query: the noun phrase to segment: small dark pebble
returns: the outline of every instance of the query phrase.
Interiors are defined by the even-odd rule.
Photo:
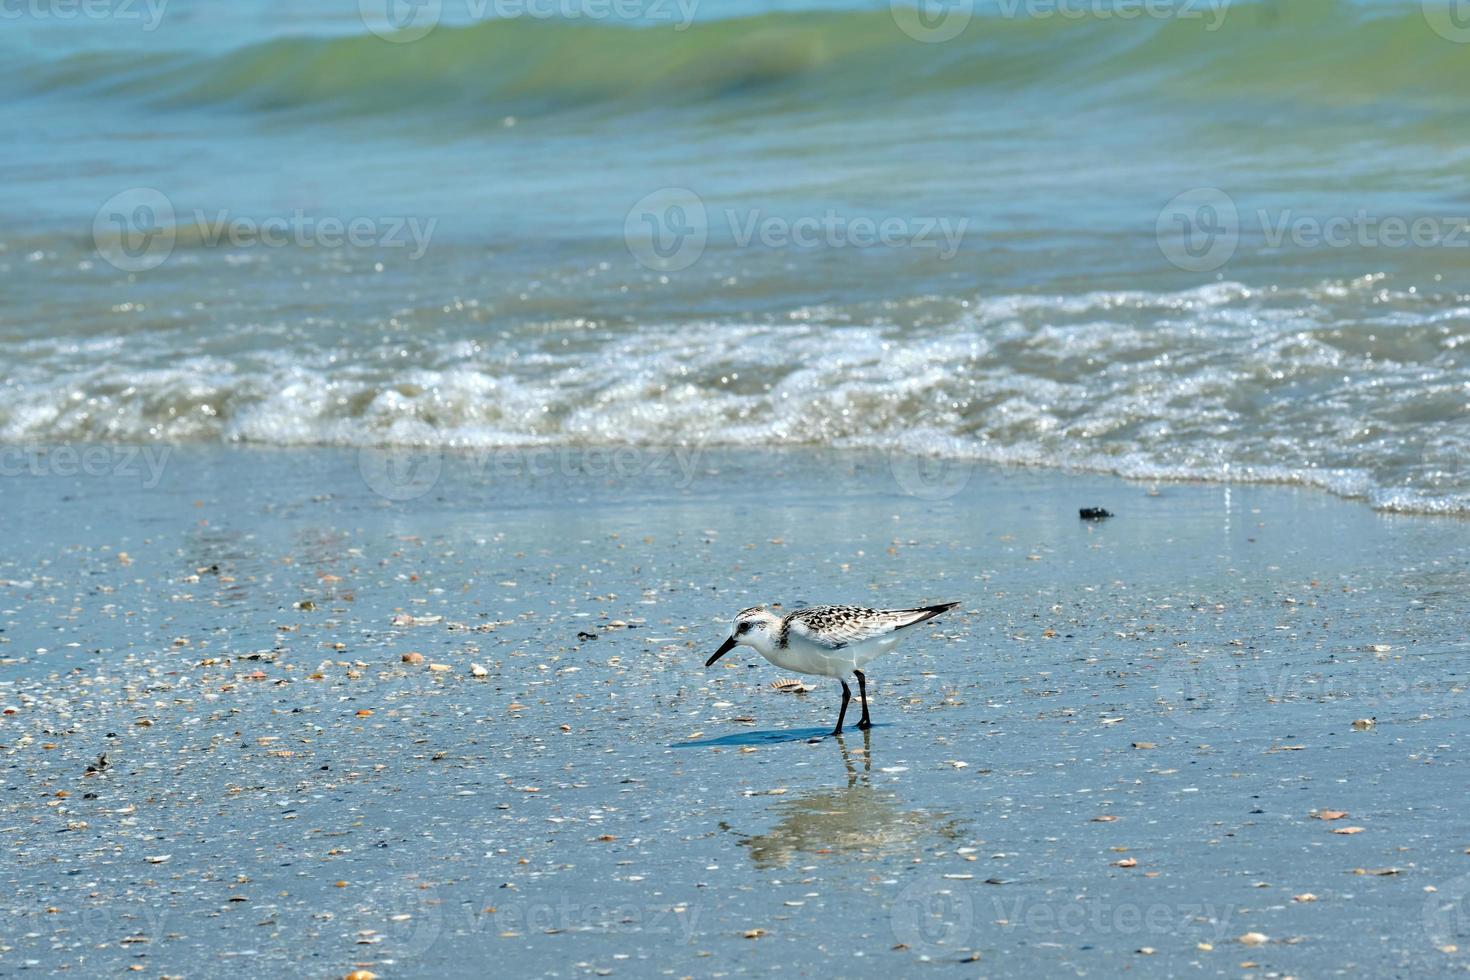
[[[1095,521],[1110,518],[1115,515],[1105,509],[1100,507],[1087,507],[1079,509],[1079,517],[1083,520]]]
[[[597,634],[583,631],[579,631],[577,634],[577,638],[579,641],[594,640],[598,638]]]

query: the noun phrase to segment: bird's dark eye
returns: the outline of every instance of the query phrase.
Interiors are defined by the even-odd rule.
[[[743,622],[738,625],[737,630],[738,633],[748,633],[753,625],[749,622]]]

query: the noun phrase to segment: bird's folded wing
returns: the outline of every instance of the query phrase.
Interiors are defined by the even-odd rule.
[[[787,625],[789,633],[815,645],[835,649],[877,638],[929,617],[927,610],[877,610],[830,606],[814,606],[796,611],[789,617]]]

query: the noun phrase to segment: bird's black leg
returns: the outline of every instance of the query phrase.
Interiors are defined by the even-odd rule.
[[[866,679],[864,674],[860,671],[854,669],[854,673],[859,683],[862,708],[862,715],[858,725],[859,730],[868,730],[872,725],[869,715],[868,701],[866,695]]]
[[[850,689],[844,680],[839,678],[842,688],[843,695],[838,719],[835,728],[831,734],[839,736],[842,732],[845,715],[851,696]]]

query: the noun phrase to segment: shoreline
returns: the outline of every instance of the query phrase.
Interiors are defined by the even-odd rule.
[[[1394,500],[1375,502],[1375,492],[1334,489],[1331,480],[1350,478],[1348,471],[1334,470],[1302,475],[1286,471],[1276,475],[1251,466],[1239,467],[1240,476],[1178,473],[1137,474],[1122,466],[1009,458],[1004,450],[992,456],[859,446],[841,447],[783,444],[760,449],[739,445],[684,445],[668,443],[535,443],[477,446],[376,442],[354,446],[336,443],[268,444],[242,440],[169,443],[88,440],[68,442],[0,442],[0,478],[53,476],[60,477],[146,474],[155,488],[169,457],[176,453],[223,451],[262,453],[344,452],[373,457],[372,465],[391,466],[393,458],[455,460],[481,472],[492,466],[503,474],[516,471],[515,458],[559,457],[566,462],[607,459],[614,470],[632,459],[637,467],[646,467],[648,458],[668,461],[690,480],[703,458],[755,454],[837,460],[887,459],[896,479],[913,481],[914,495],[934,499],[933,493],[944,493],[943,483],[955,484],[956,476],[938,478],[941,486],[928,488],[923,471],[937,465],[970,473],[977,469],[1029,471],[1061,477],[1106,477],[1136,486],[1273,487],[1311,490],[1386,515],[1455,519],[1470,519],[1470,507],[1430,502],[1418,505]]]

